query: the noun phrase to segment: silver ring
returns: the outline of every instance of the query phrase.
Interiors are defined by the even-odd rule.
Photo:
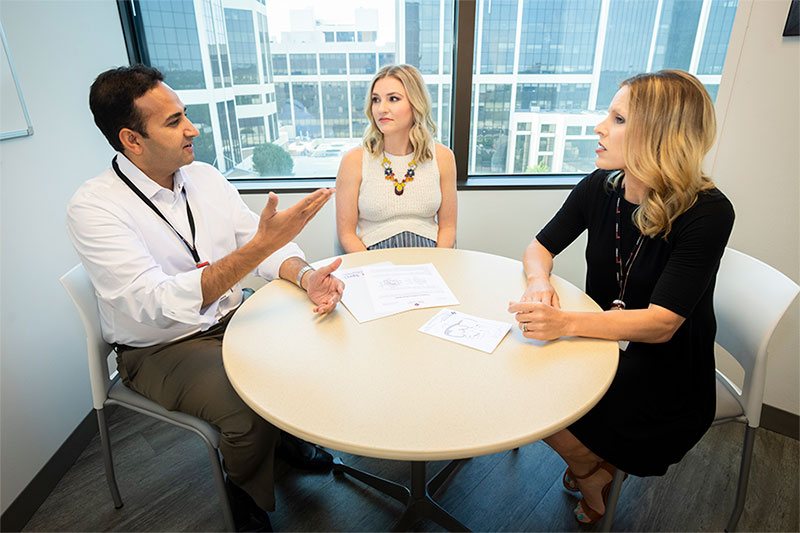
[[[523,323],[521,328],[523,332],[527,332],[527,323]]]

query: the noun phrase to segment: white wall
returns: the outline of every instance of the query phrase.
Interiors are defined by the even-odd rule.
[[[717,102],[718,113],[723,117],[711,173],[736,208],[736,221],[729,245],[764,261],[796,281],[800,281],[800,215],[798,208],[800,197],[800,38],[781,36],[790,2],[771,0],[740,0]],[[800,304],[796,300],[778,327],[770,344],[765,403],[795,414],[800,414]]]
[[[128,62],[115,1],[63,1],[1,0],[0,16],[35,131],[34,136],[0,142],[0,227],[3,231],[0,258],[0,424],[0,501],[3,513],[91,409],[84,337],[79,319],[57,278],[78,261],[64,230],[65,204],[81,182],[107,167],[112,151],[93,123],[88,108],[88,87],[100,71]],[[16,98],[16,93],[3,78],[1,99]]]
[[[549,220],[567,197],[569,190],[462,191],[458,192],[459,204],[457,247],[461,249],[477,250],[501,255],[515,259],[521,259],[524,249],[534,236]],[[305,250],[309,262],[334,255],[335,219],[333,201],[330,201],[317,215],[295,241]],[[556,261],[554,272],[578,286],[583,287],[585,274],[585,262],[582,255],[586,240],[585,234],[560,255]],[[245,195],[245,201],[252,210],[258,213],[266,203],[266,195]],[[279,210],[301,199],[303,194],[280,194]],[[260,286],[258,279],[248,278],[249,286]]]

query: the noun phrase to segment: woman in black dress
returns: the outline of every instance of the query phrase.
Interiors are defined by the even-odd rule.
[[[526,249],[523,260],[529,284],[520,301],[509,304],[526,338],[547,340],[569,335],[620,340],[620,358],[617,373],[605,397],[587,414],[572,425],[544,440],[568,463],[563,482],[568,491],[581,491],[583,498],[574,510],[577,521],[591,524],[603,517],[610,483],[616,468],[638,476],[661,475],[696,444],[711,424],[715,410],[715,388],[713,291],[719,264],[735,218],[731,204],[701,169],[702,159],[713,144],[716,128],[713,104],[701,83],[692,75],[675,69],[634,76],[622,83],[609,108],[609,114],[594,130],[599,136],[596,164],[598,168],[575,187],[562,207]],[[602,312],[584,313],[561,311],[558,296],[549,280],[554,258],[584,231],[588,229],[586,292],[603,308]]]

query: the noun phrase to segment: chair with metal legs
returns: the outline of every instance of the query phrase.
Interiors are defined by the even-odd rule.
[[[776,326],[800,290],[800,286],[779,271],[759,260],[731,248],[726,248],[718,273],[714,297],[714,306],[717,323],[716,342],[734,357],[745,371],[742,389],[717,368],[716,394],[717,402],[713,426],[734,421],[746,423],[735,503],[725,531],[731,532],[735,530],[744,507],[756,431],[760,423],[765,383],[768,345]],[[610,531],[623,473],[617,469],[612,486],[602,531]]]
[[[217,428],[199,418],[180,412],[168,410],[123,385],[116,371],[110,376],[108,362],[108,357],[113,347],[105,342],[101,334],[99,313],[95,291],[91,281],[83,266],[79,263],[59,279],[76,307],[85,328],[93,406],[97,414],[100,438],[106,477],[115,507],[119,509],[123,504],[115,477],[108,427],[104,408],[109,405],[118,405],[193,432],[200,436],[206,445],[217,490],[221,504],[227,531],[236,531],[228,498],[218,449],[221,436]]]

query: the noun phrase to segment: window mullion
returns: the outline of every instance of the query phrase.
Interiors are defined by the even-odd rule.
[[[124,37],[128,54],[129,63],[132,65],[139,63],[149,65],[149,57],[146,44],[144,31],[140,17],[140,10],[137,9],[138,5],[138,0],[117,0],[117,4]]]
[[[465,184],[468,174],[469,138],[471,119],[472,81],[476,12],[476,0],[461,0],[454,3],[455,12],[453,78],[451,94],[452,102],[450,111],[451,117],[451,129],[452,149],[454,153],[457,169],[457,181]]]

